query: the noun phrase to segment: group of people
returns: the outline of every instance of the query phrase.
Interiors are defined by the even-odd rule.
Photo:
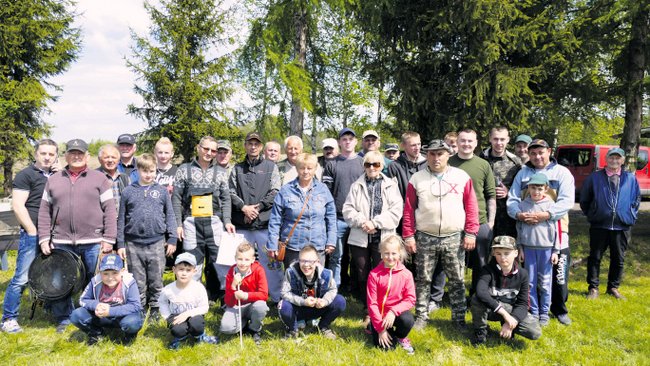
[[[231,142],[206,136],[197,143],[195,159],[176,167],[172,142],[163,136],[155,145],[154,153],[135,156],[137,147],[134,135],[120,134],[116,144],[103,145],[98,151],[99,170],[88,169],[88,145],[78,138],[66,143],[65,167],[57,168],[58,148],[54,140],[39,140],[35,150],[35,163],[17,174],[14,181],[13,208],[22,228],[15,273],[5,295],[2,330],[11,333],[19,332],[18,311],[30,264],[39,251],[48,256],[54,249],[75,252],[84,263],[89,283],[76,310],[70,294],[48,305],[61,333],[72,323],[88,334],[88,344],[96,343],[107,325],[122,328],[126,343],[134,340],[148,312],[149,320],[165,319],[174,338],[169,347],[175,349],[187,338],[214,344],[217,337],[206,335],[204,317],[212,300],[225,304],[220,330],[227,335],[246,331],[259,345],[263,321],[269,310],[268,303],[277,307],[287,338],[297,337],[301,328],[314,323],[325,338],[336,339],[331,323],[346,310],[346,300],[339,292],[348,292],[365,305],[364,324],[375,345],[383,348],[400,347],[412,354],[414,350],[407,336],[411,330],[425,328],[430,312],[440,308],[446,282],[453,326],[465,332],[467,306],[471,306],[474,345],[486,343],[488,319],[502,322],[500,336],[510,338],[514,332],[531,339],[539,338],[552,313],[561,324],[571,324],[567,308],[570,253],[567,213],[574,205],[575,185],[571,173],[553,159],[548,142],[520,134],[515,140],[515,154],[506,150],[510,141],[508,129],[495,126],[489,133],[490,146],[477,155],[478,133],[468,128],[431,141],[423,147],[418,132],[404,132],[400,144],[386,144],[382,155],[380,135],[372,129],[362,132],[360,153],[356,151],[357,135],[351,128],[343,128],[336,139],[323,139],[321,157],[303,152],[302,138],[290,135],[284,142],[285,160],[280,160],[281,145],[273,141],[264,144],[260,133],[249,132],[244,139],[245,157],[233,164]],[[588,298],[597,299],[600,260],[608,247],[612,256],[606,292],[619,299],[624,254],[639,205],[640,193],[634,174],[623,171],[624,152],[618,147],[607,152],[607,168],[593,173],[584,185],[579,204],[591,223],[588,285]],[[216,263],[224,235],[243,234],[244,241],[237,247],[233,267]],[[163,287],[163,270],[169,261],[177,280]],[[466,265],[473,270],[467,298],[464,277]]]

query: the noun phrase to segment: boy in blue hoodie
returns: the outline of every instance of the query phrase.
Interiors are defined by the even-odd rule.
[[[127,255],[130,263],[130,270],[137,283],[140,295],[142,307],[149,306],[149,319],[155,321],[160,318],[158,300],[163,284],[162,277],[165,264],[165,255],[170,256],[175,252],[177,240],[175,218],[171,200],[166,188],[155,182],[156,172],[156,160],[151,154],[143,154],[136,162],[139,180],[124,189],[122,193],[118,217],[118,236],[117,241],[118,253],[123,260]]]
[[[102,260],[99,267],[100,273],[94,276],[86,287],[79,301],[81,306],[73,311],[70,317],[71,323],[88,335],[87,345],[92,345],[98,342],[106,327],[119,327],[124,333],[123,339],[125,344],[129,344],[134,341],[143,324],[142,309],[138,288],[132,275],[124,271],[122,258],[115,254],[108,254]]]

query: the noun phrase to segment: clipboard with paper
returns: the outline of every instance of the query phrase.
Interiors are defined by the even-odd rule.
[[[235,260],[236,250],[239,244],[246,240],[242,234],[233,234],[224,232],[221,236],[221,242],[219,247],[219,251],[217,257],[216,263],[220,265],[224,265],[231,266],[237,262]]]

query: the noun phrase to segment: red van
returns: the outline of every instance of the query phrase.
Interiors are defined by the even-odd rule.
[[[618,146],[608,145],[578,144],[570,144],[566,145],[560,145],[555,152],[555,157],[560,164],[568,168],[574,176],[576,189],[576,197],[578,197],[584,182],[589,174],[606,166],[606,154],[609,149]],[[650,196],[650,185],[649,158],[650,148],[645,146],[640,146],[636,166],[636,176],[643,196]]]

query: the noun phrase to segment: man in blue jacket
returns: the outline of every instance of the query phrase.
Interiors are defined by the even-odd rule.
[[[587,299],[596,299],[599,294],[599,279],[600,265],[603,253],[610,248],[610,262],[606,292],[618,299],[624,299],[618,289],[620,284],[623,271],[625,250],[627,249],[631,234],[631,228],[636,222],[641,197],[639,186],[635,175],[622,169],[625,154],[621,148],[612,148],[606,154],[606,168],[595,172],[588,177],[583,186],[580,197],[580,207],[590,223],[590,253],[588,259],[588,267],[587,282],[589,286]]]

